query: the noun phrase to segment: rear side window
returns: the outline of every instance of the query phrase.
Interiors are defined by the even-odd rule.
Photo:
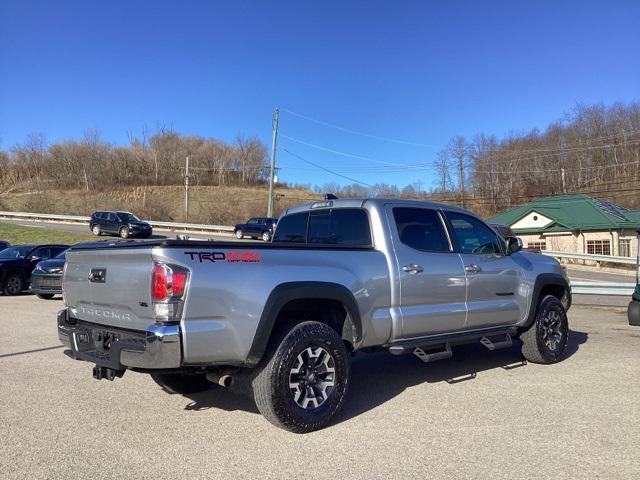
[[[399,238],[402,243],[416,250],[435,252],[450,252],[449,244],[441,219],[436,211],[422,208],[402,207],[393,209],[394,218],[398,231]]]
[[[370,246],[372,243],[368,215],[363,209],[335,209],[327,210],[311,211],[309,215],[309,224],[308,243],[321,244],[357,246]]]
[[[306,212],[284,216],[278,223],[273,240],[275,242],[282,242],[305,243],[306,239],[308,213]]]

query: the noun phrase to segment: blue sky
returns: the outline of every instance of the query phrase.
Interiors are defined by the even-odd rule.
[[[499,135],[545,126],[571,111],[577,103],[629,102],[640,98],[640,1],[417,1],[413,2],[343,1],[222,1],[55,1],[3,0],[0,6],[0,148],[9,148],[31,133],[43,133],[49,141],[81,137],[85,129],[98,129],[105,140],[127,144],[127,132],[164,125],[186,134],[198,134],[232,141],[238,133],[257,136],[270,146],[272,110],[277,106],[349,129],[435,147],[386,142],[325,127],[283,112],[280,132],[292,138],[385,162],[404,164],[432,162],[440,145],[456,134],[471,136],[479,132]],[[402,185],[418,180],[431,184],[430,172],[381,172],[378,163],[331,154],[282,138],[280,146],[302,157],[367,183],[384,182]],[[282,150],[277,155],[283,181],[316,184],[332,181],[350,183],[310,166]]]

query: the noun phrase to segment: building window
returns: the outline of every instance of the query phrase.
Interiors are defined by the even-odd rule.
[[[626,257],[631,257],[631,240],[629,239],[619,239],[619,256]]]
[[[546,242],[542,241],[544,242],[529,242],[528,241],[527,248],[532,249],[539,250],[541,251],[546,250]]]
[[[604,255],[611,255],[610,242],[609,240],[587,240],[587,254]]]

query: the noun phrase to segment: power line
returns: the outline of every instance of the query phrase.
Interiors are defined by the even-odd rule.
[[[436,148],[440,149],[445,147],[429,144],[408,141],[377,135],[371,134],[350,129],[327,122],[309,117],[281,107],[281,111],[314,123],[339,130],[344,132],[369,138],[401,144],[420,147],[432,148]]]
[[[308,121],[327,127],[332,128],[348,133],[374,139],[412,146],[445,149],[446,146],[421,143],[409,141],[378,135],[363,132],[347,128],[321,120],[316,119],[281,107],[281,110],[289,114]],[[529,153],[559,151],[569,151],[575,148],[580,149],[584,147],[573,143],[573,146],[551,147],[544,147],[522,150],[518,153]],[[625,131],[609,135],[589,138],[584,141],[588,144],[600,140],[606,140],[640,133],[640,129],[631,131]],[[500,153],[504,145],[486,150]],[[526,140],[526,138],[519,138],[514,141],[507,140],[508,143],[516,143],[522,140]],[[593,148],[600,148],[597,145]]]
[[[373,187],[373,185],[366,183],[344,175],[338,173],[319,165],[304,158],[297,154],[293,153],[286,149],[282,149],[287,153],[292,156],[309,164],[317,168],[325,171],[329,173],[348,180],[369,187]]]

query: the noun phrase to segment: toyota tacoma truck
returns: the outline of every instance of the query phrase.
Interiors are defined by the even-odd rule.
[[[65,306],[58,314],[58,333],[69,357],[93,364],[93,377],[112,380],[129,370],[149,374],[168,391],[186,394],[206,390],[214,383],[226,386],[241,378],[262,414],[275,425],[293,432],[309,432],[327,426],[345,403],[350,382],[350,357],[356,353],[385,350],[397,355],[412,353],[426,363],[451,357],[453,346],[477,341],[491,350],[519,345],[526,361],[547,364],[561,360],[569,337],[566,311],[571,301],[570,285],[556,259],[522,251],[519,238],[503,238],[480,218],[461,208],[428,202],[378,199],[334,199],[290,208],[280,217],[272,243],[180,240],[123,241],[89,249],[75,248],[67,253],[63,282]]]

